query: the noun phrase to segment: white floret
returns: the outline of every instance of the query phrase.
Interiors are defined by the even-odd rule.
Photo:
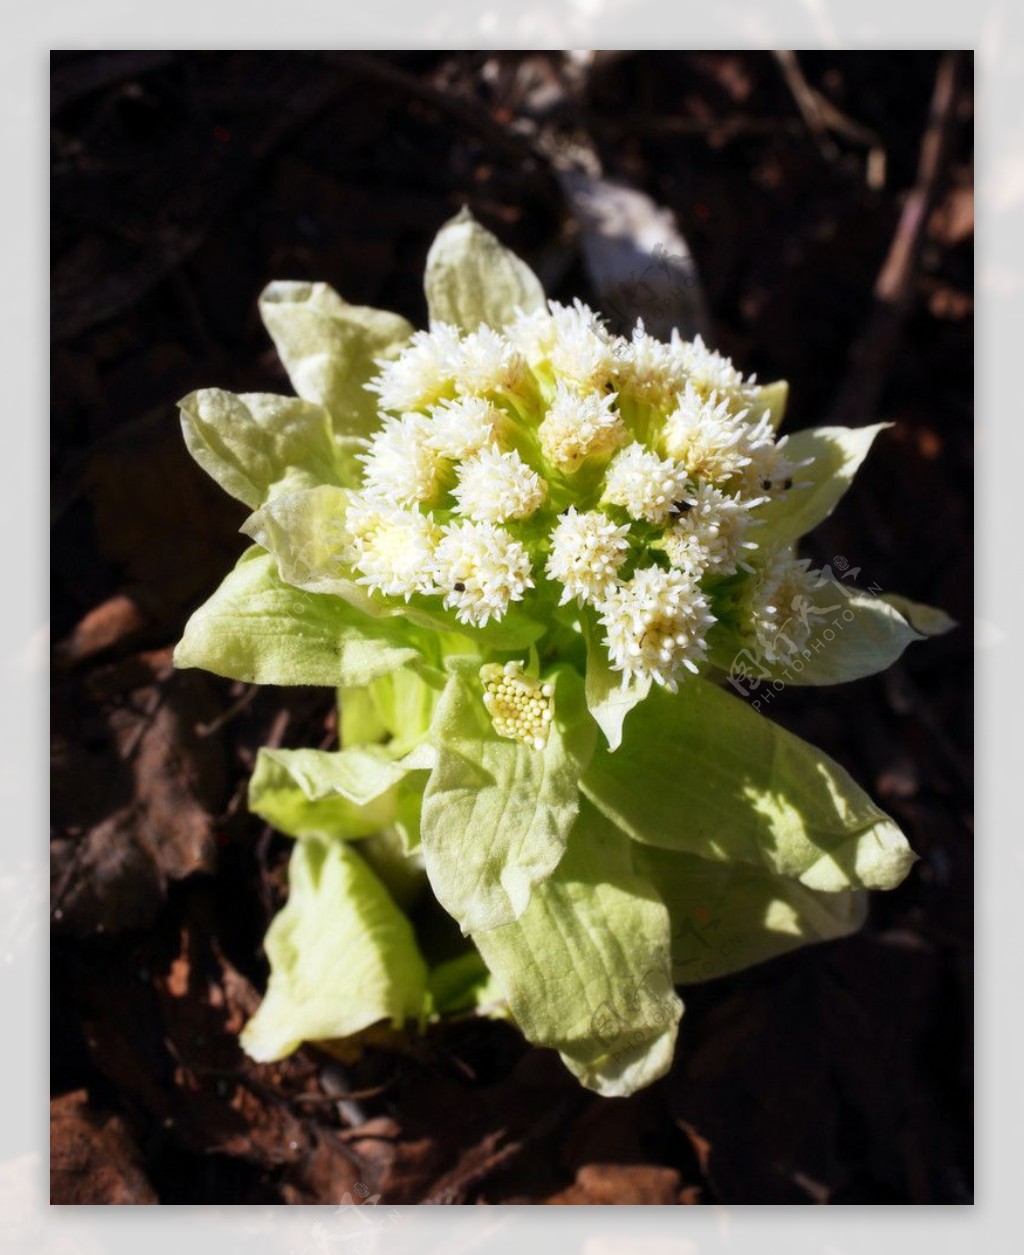
[[[600,622],[606,633],[604,640],[612,668],[622,672],[624,685],[632,678],[650,678],[670,691],[676,692],[680,673],[684,668],[696,674],[699,662],[706,656],[705,633],[714,622],[707,599],[689,572],[648,567],[635,572],[630,580],[617,584],[601,604]]]
[[[456,381],[459,393],[472,395],[490,393],[515,392],[521,387],[529,369],[524,357],[505,336],[489,327],[481,326],[478,330],[463,338],[457,356]]]
[[[597,314],[577,298],[571,307],[550,300],[549,306],[555,326],[555,335],[549,356],[550,364],[557,375],[574,381],[582,388],[602,388],[612,375],[616,364],[614,340]]]
[[[463,522],[445,526],[434,556],[434,580],[443,594],[445,608],[455,609],[458,621],[482,628],[490,619],[501,620],[511,602],[522,600],[527,589],[533,587],[530,558],[522,544],[501,527],[489,522]]]
[[[648,405],[662,407],[671,403],[676,394],[685,387],[685,376],[669,346],[645,332],[643,319],[639,319],[630,339],[618,337],[615,348],[615,381],[620,391]]]
[[[706,395],[714,391],[720,392],[745,388],[755,383],[754,376],[746,379],[728,357],[708,347],[698,333],[692,342],[682,340],[674,329],[669,347],[675,360],[691,379],[698,390]]]
[[[733,574],[740,565],[748,572],[752,569],[741,559],[742,551],[756,549],[755,543],[745,539],[753,520],[749,511],[764,500],[744,501],[739,494],[727,495],[713,485],[702,484],[682,502],[675,523],[664,535],[663,546],[673,566],[699,573]]]
[[[498,443],[506,421],[506,416],[481,396],[464,396],[435,406],[430,412],[431,420],[425,436],[427,444],[444,458],[455,461],[468,457],[489,445]]]
[[[517,451],[503,452],[490,446],[481,450],[461,463],[453,495],[463,516],[476,521],[501,522],[529,517],[545,502],[548,488],[540,476],[526,465]]]
[[[580,603],[596,603],[606,596],[614,586],[618,572],[629,551],[628,526],[617,526],[600,512],[579,513],[572,506],[558,521],[550,536],[550,553],[546,567],[546,574],[563,585],[560,605],[575,599]]]
[[[688,477],[685,467],[672,460],[662,458],[635,442],[616,454],[609,467],[605,483],[603,500],[624,507],[633,519],[643,519],[655,525],[663,525],[673,515],[675,504],[686,496],[688,489]]]
[[[788,435],[777,440],[768,416],[766,413],[758,423],[748,425],[743,434],[742,445],[750,460],[740,473],[737,482],[743,493],[764,498],[776,497],[794,488],[803,486],[799,471],[812,463],[811,457],[795,463],[787,455]]]
[[[562,473],[574,473],[588,457],[609,454],[626,440],[627,434],[620,417],[612,410],[617,396],[590,391],[582,394],[559,379],[554,398],[537,432],[545,458]]]
[[[377,392],[381,409],[396,412],[425,408],[450,394],[457,371],[460,336],[458,328],[439,322],[429,331],[418,331],[411,338],[408,345],[396,360],[380,363],[380,374],[366,386],[368,390]]]
[[[350,547],[348,557],[360,574],[357,582],[389,596],[403,596],[407,602],[414,593],[430,594],[438,592],[433,583],[434,550],[440,537],[440,530],[429,517],[416,511],[384,506],[370,499],[354,497],[346,512],[345,521]]]
[[[539,367],[548,361],[554,348],[557,335],[557,324],[549,311],[545,308],[533,310],[528,313],[517,307],[512,323],[505,330],[506,337],[523,356],[531,368]]]
[[[706,398],[689,382],[677,401],[676,407],[667,417],[661,439],[664,451],[684,466],[690,476],[718,484],[725,482],[742,471],[751,462],[744,441],[747,425],[743,415],[731,414],[727,400],[719,400],[715,392]]]
[[[366,492],[391,504],[406,505],[432,502],[438,494],[447,471],[445,464],[429,442],[430,421],[424,414],[406,413],[399,418],[385,416],[383,424],[371,440],[368,452],[358,456],[364,465],[363,487]]]

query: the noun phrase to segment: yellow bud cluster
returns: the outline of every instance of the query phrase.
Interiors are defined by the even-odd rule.
[[[519,741],[537,750],[544,749],[552,719],[553,685],[542,683],[524,674],[522,663],[513,661],[503,664],[488,664],[481,668],[480,677],[484,687],[483,703],[491,717],[495,731],[499,736]]]

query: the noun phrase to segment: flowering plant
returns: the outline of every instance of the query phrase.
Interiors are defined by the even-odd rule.
[[[910,641],[952,625],[940,611],[861,591],[795,556],[794,543],[834,509],[880,428],[821,428],[779,438],[786,384],[759,386],[703,342],[614,336],[587,306],[548,303],[534,274],[464,211],[440,231],[426,262],[430,330],[416,331],[399,315],[350,305],[324,284],[271,283],[259,307],[298,397],[198,391],[180,403],[185,440],[198,463],[253,512],[242,528],[254,544],[187,626],[174,660],[251,683],[325,685],[339,690],[340,749],[261,750],[249,788],[249,808],[295,840],[288,901],[267,932],[270,986],[242,1041],[255,1059],[278,1059],[305,1041],[337,1041],[371,1027],[466,1013],[508,1016],[532,1042],[555,1048],[583,1084],[609,1096],[631,1093],[667,1071],[683,1006],[675,989],[859,928],[867,890],[897,886],[915,859],[902,832],[833,760],[775,725],[724,686],[842,683],[886,668]]]

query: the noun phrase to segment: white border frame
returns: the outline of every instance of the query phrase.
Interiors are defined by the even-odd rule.
[[[144,7],[135,0],[7,0],[0,58],[0,127],[5,177],[0,209],[3,288],[0,317],[7,454],[0,497],[0,533],[8,566],[0,635],[0,813],[5,821],[0,848],[0,1087],[0,1229],[18,1251],[179,1253],[184,1241],[197,1251],[305,1252],[323,1208],[178,1208],[159,1220],[149,1209],[47,1208],[47,872],[44,840],[47,526],[45,473],[48,48],[60,48],[430,46],[458,37],[487,47],[604,45],[858,48],[931,46],[976,49],[978,121],[978,259],[980,435],[978,711],[980,740],[979,872],[979,1092],[982,1098],[977,1206],[961,1208],[601,1208],[401,1209],[401,1220],[376,1244],[375,1253],[555,1250],[564,1255],[700,1255],[714,1251],[830,1255],[884,1255],[927,1247],[931,1255],[961,1253],[966,1241],[1008,1250],[998,1239],[1016,1231],[1020,1155],[1024,845],[1013,793],[1023,760],[1014,643],[1020,634],[1019,462],[1024,465],[1019,367],[1024,319],[1024,48],[1021,12],[1000,1],[931,4],[919,12],[881,0],[789,0],[772,9],[751,0],[723,0],[686,10],[652,0],[531,0],[523,7],[445,2],[428,12],[408,0],[342,9],[337,0],[291,0],[281,7],[234,0],[181,0]]]

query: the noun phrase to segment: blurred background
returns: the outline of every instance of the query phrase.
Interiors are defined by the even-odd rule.
[[[967,1203],[972,1189],[973,68],[970,53],[87,52],[52,56],[52,920],[51,1201],[86,1203],[503,1203]],[[349,300],[396,310],[423,326],[422,266],[435,230],[463,204],[538,271],[552,297],[586,299],[624,329],[640,316],[651,331],[698,330],[746,371],[791,382],[787,428],[891,420],[850,494],[804,549],[818,563],[860,570],[859,582],[944,607],[962,626],[913,648],[885,675],[822,691],[788,688],[771,703],[771,716],[837,757],[902,825],[922,859],[900,890],[876,897],[864,932],[690,990],[673,1073],[630,1100],[600,1100],[505,1025],[466,1022],[380,1043],[346,1063],[306,1048],[282,1064],[255,1066],[236,1040],[267,979],[261,937],[284,898],[287,843],[245,812],[245,786],[260,744],[334,746],[337,726],[330,692],[255,688],[170,668],[170,653],[188,614],[211,592],[242,549],[242,508],[224,496],[185,455],[174,402],[197,386],[287,392],[288,384],[256,314],[256,295],[271,278],[327,280]]]

